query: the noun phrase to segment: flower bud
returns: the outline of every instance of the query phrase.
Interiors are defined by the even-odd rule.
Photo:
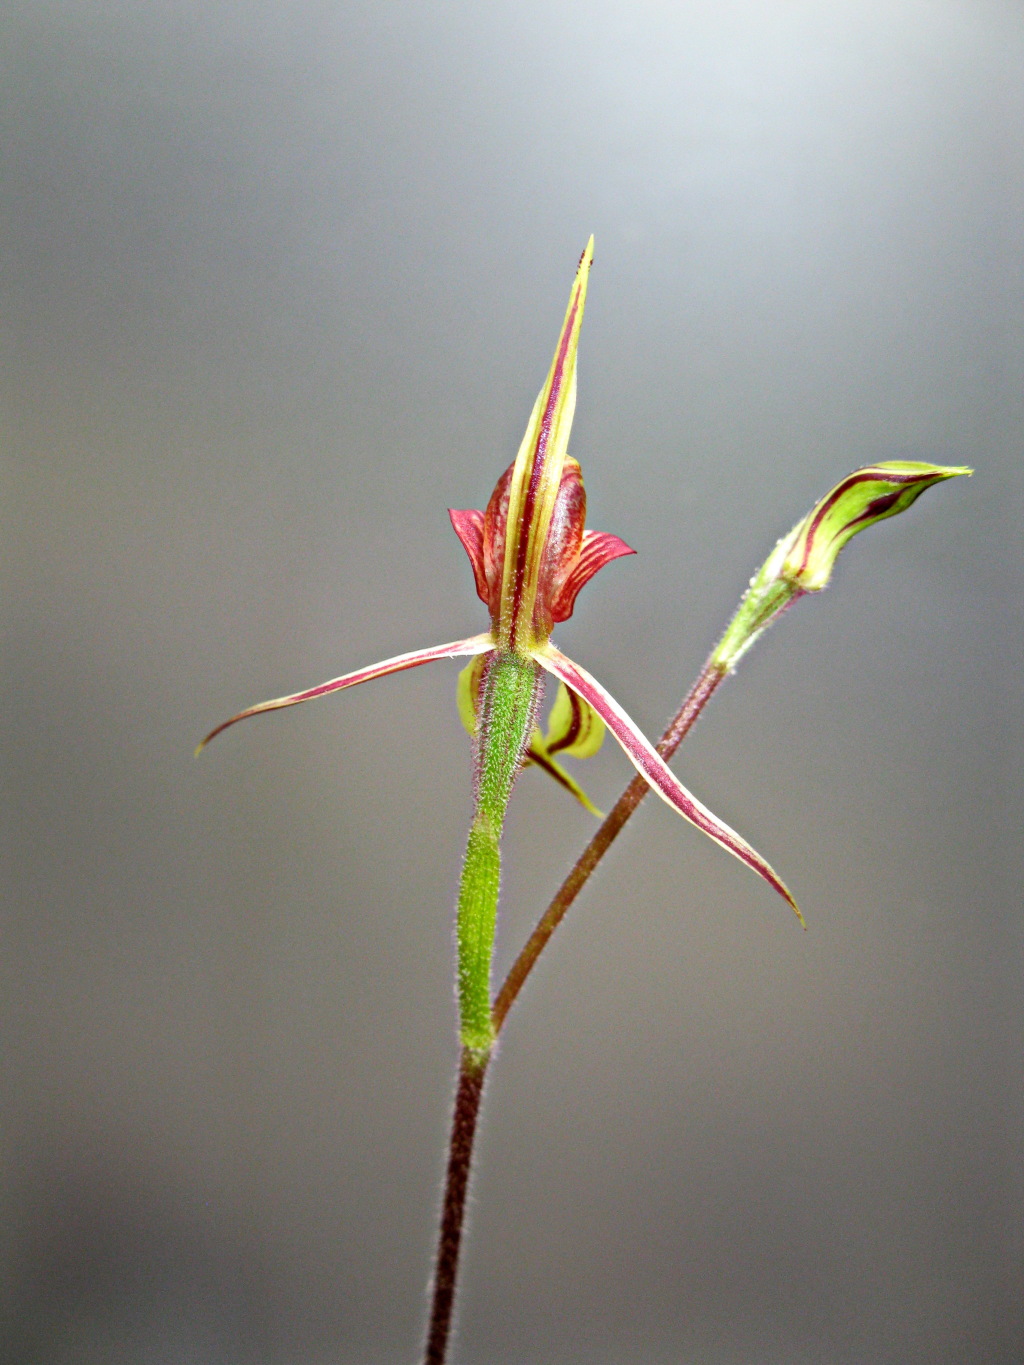
[[[860,469],[851,474],[826,495],[780,544],[781,554],[776,551],[779,576],[802,591],[818,591],[826,585],[840,551],[853,535],[876,522],[904,511],[928,488],[937,483],[959,475],[968,475],[973,471],[963,467],[945,467],[910,461],[892,461]]]
[[[911,461],[890,461],[856,470],[834,487],[777,545],[753,580],[731,624],[711,657],[712,665],[729,672],[769,624],[799,596],[826,587],[841,548],[861,529],[906,510],[932,484],[973,472],[967,467],[946,467]]]

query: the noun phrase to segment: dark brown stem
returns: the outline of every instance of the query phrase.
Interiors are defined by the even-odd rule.
[[[500,1031],[510,1009],[550,937],[624,825],[651,788],[645,779],[638,774],[625,790],[577,861],[536,926],[510,970],[494,1002],[493,1019],[495,1033]],[[657,748],[663,758],[670,759],[706,704],[726,675],[725,671],[708,661],[658,743]]]
[[[444,1365],[452,1320],[460,1247],[475,1133],[489,1056],[481,1056],[464,1048],[461,1059],[449,1148],[449,1156],[434,1274],[432,1305],[424,1361],[424,1365]]]

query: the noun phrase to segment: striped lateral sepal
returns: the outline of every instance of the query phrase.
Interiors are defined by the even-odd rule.
[[[767,862],[739,835],[717,817],[689,792],[672,772],[638,727],[610,693],[585,670],[562,653],[550,642],[534,651],[534,658],[547,670],[586,701],[601,717],[612,732],[630,761],[651,787],[671,808],[746,864],[786,899],[803,924],[803,918],[789,890]]]
[[[197,747],[196,755],[216,736],[238,722],[259,714],[283,709],[351,687],[364,682],[416,667],[437,660],[485,653],[494,648],[490,634],[482,634],[468,639],[396,656],[373,665],[336,678],[304,691],[263,702],[250,707],[221,723],[208,733]]]

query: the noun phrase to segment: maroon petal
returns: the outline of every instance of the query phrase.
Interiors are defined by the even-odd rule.
[[[509,500],[514,462],[501,475],[489,500],[484,514],[483,527],[483,560],[485,577],[488,587],[487,601],[491,611],[492,623],[496,623],[500,604]]]
[[[580,555],[585,534],[586,496],[578,462],[566,456],[557,496],[555,500],[539,573],[535,626],[539,637],[549,636],[556,619],[552,614],[552,603],[557,601],[566,579],[571,575]]]
[[[448,509],[453,528],[466,551],[472,565],[476,588],[479,596],[487,605],[489,598],[484,558],[483,534],[484,522],[484,515],[481,511],[470,509],[461,510]]]
[[[581,588],[602,568],[614,559],[637,553],[615,534],[587,530],[584,534],[578,559],[560,589],[552,604],[552,617],[555,622],[563,621],[572,614],[576,597]]]

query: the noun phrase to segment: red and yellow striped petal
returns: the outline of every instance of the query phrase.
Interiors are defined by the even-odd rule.
[[[583,586],[602,568],[614,559],[637,553],[615,534],[588,530],[584,533],[578,557],[564,581],[559,587],[551,603],[551,614],[554,622],[564,621],[572,615],[576,597]]]
[[[534,615],[548,533],[562,475],[575,407],[577,350],[593,253],[592,236],[581,258],[549,374],[535,404],[526,432],[514,464],[510,484],[497,633],[501,647],[526,653],[535,643]]]
[[[478,510],[468,509],[448,509],[452,525],[470,560],[474,575],[475,584],[478,595],[485,604],[490,605],[490,596],[484,558],[484,514]]]
[[[494,648],[494,641],[490,632],[458,641],[393,657],[371,666],[328,681],[317,686],[298,693],[263,702],[246,709],[217,726],[204,738],[196,750],[197,754],[219,733],[240,721],[259,714],[285,708],[381,677],[444,658],[483,654]]]
[[[641,731],[612,696],[587,672],[548,642],[531,651],[537,662],[585,700],[601,716],[620,744],[629,759],[658,795],[676,811],[746,864],[786,899],[803,923],[802,916],[789,890],[767,862],[740,836],[698,801],[678,780]]]
[[[605,730],[604,722],[595,710],[575,692],[560,682],[548,720],[547,732],[544,741],[548,754],[563,753],[567,756],[582,758],[594,756],[602,746]]]
[[[527,756],[527,763],[533,763],[547,773],[560,785],[573,795],[583,808],[599,819],[603,818],[603,812],[597,808],[577,782],[561,765],[548,749],[538,730],[535,730]]]

